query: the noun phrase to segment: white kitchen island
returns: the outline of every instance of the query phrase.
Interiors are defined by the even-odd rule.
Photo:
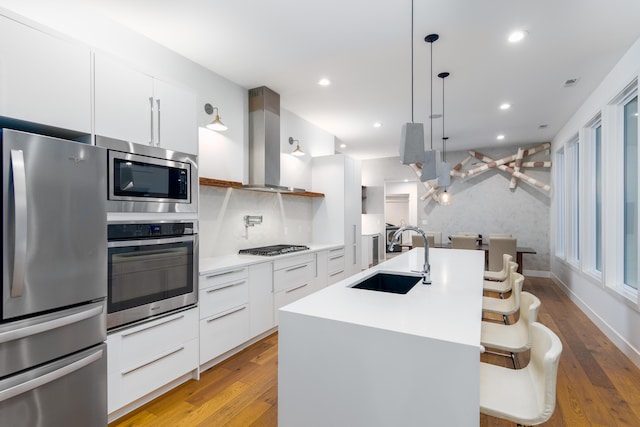
[[[278,423],[279,427],[402,426],[471,426],[479,424],[479,370],[484,252],[471,250],[430,249],[432,285],[416,284],[406,295],[351,288],[357,283],[379,271],[406,273],[423,268],[424,248],[416,248],[405,254],[348,278],[280,309],[279,340],[279,372]]]

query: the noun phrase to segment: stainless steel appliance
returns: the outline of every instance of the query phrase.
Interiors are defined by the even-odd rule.
[[[244,249],[239,250],[239,254],[245,254],[267,256],[275,256],[298,251],[309,250],[309,247],[302,245],[279,244],[268,246]]]
[[[198,246],[197,223],[190,221],[171,222],[117,223],[108,225],[108,299],[107,329],[111,329],[143,320],[178,309],[195,304],[198,297]]]
[[[106,186],[106,151],[94,146],[2,128],[0,135],[2,147],[2,244],[3,252],[1,316],[0,321],[0,426],[68,425],[103,426],[107,423],[106,348],[103,342],[106,338],[106,210],[104,193]]]
[[[198,184],[197,163],[196,156],[156,147],[146,146],[96,135],[96,145],[108,149],[108,195],[107,208],[109,212],[148,212],[152,213],[175,212],[197,213],[198,197],[197,188]]]

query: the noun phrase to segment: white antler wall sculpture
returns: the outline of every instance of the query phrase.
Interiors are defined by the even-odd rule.
[[[451,169],[450,173],[451,177],[463,179],[470,177],[476,176],[492,169],[498,169],[511,175],[509,186],[512,189],[516,188],[518,179],[528,184],[543,190],[549,192],[551,188],[549,184],[546,184],[522,172],[522,168],[547,168],[551,167],[551,161],[522,161],[526,158],[542,151],[550,149],[551,143],[545,143],[528,149],[518,148],[516,154],[510,155],[496,160],[477,151],[469,151],[469,156],[463,160]],[[423,183],[427,191],[421,196],[421,200],[433,199],[437,202],[439,199],[439,193],[440,187],[432,184],[425,180]],[[483,162],[485,164],[466,170],[462,169],[474,158]],[[411,166],[419,178],[421,175],[421,164],[411,164]]]

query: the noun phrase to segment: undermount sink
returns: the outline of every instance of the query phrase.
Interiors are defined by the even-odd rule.
[[[401,294],[407,294],[422,278],[418,276],[394,274],[384,273],[380,272],[352,286],[352,288]]]

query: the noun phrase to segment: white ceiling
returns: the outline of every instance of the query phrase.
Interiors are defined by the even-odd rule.
[[[329,132],[347,145],[343,152],[362,158],[397,156],[401,125],[411,120],[411,1],[329,0],[88,0],[97,10],[244,87],[268,86],[281,95],[281,106]],[[446,80],[445,118],[448,151],[497,145],[531,144],[550,140],[640,35],[640,0],[414,0],[414,119],[425,124],[426,144],[430,147],[429,106],[429,44],[423,38],[431,32],[441,36],[433,46],[433,113],[442,113],[442,80],[435,76],[444,70],[452,73]],[[528,31],[528,37],[519,44],[509,44],[506,39],[509,32],[517,28]],[[441,149],[442,120],[434,120],[433,147]],[[578,77],[577,86],[563,89],[564,81]],[[333,85],[321,88],[316,81],[327,76]],[[504,102],[512,103],[512,109],[503,112],[497,107]],[[502,142],[495,139],[499,133],[506,135]],[[371,125],[378,120],[383,126],[377,129]]]

